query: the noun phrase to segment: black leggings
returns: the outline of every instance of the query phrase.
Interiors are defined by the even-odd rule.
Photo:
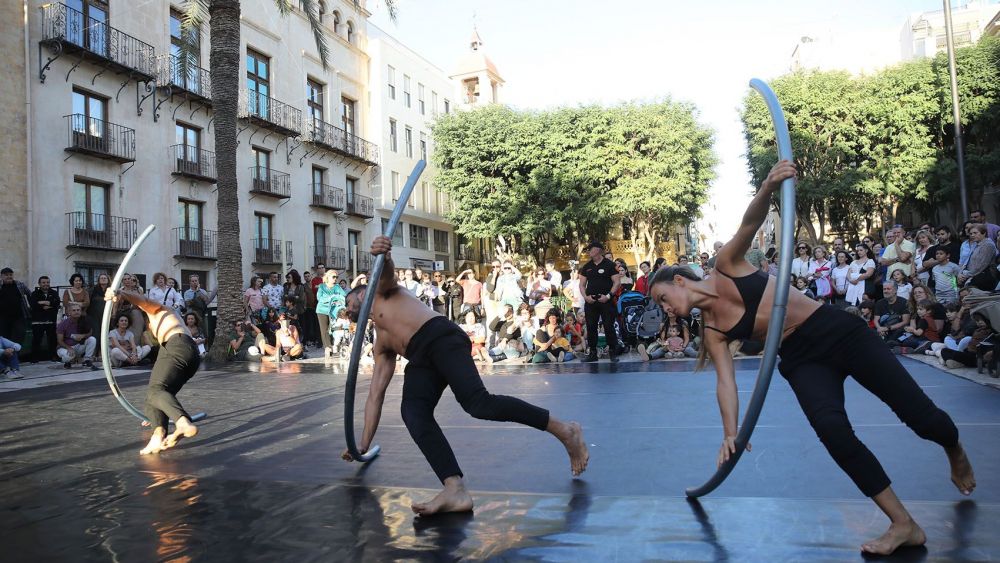
[[[971,352],[967,350],[961,351],[953,350],[946,348],[940,350],[941,355],[941,359],[945,361],[950,360],[957,361],[962,364],[969,367],[977,367],[977,356],[976,352]]]
[[[196,346],[189,335],[175,334],[160,349],[150,377],[145,400],[144,411],[151,424],[153,429],[162,428],[166,430],[169,417],[176,421],[181,417],[191,418],[177,400],[176,395],[197,370],[200,364],[200,356]]]
[[[831,456],[866,496],[872,497],[885,490],[891,483],[883,468],[872,453],[855,435],[844,407],[844,380],[849,375],[890,407],[899,418],[919,436],[945,447],[955,447],[958,443],[958,431],[950,417],[930,400],[879,337],[860,318],[824,305],[807,319],[781,346],[779,371],[791,386],[807,418]]]
[[[453,452],[434,416],[434,410],[446,387],[450,387],[460,405],[471,416],[482,420],[510,421],[545,430],[549,420],[549,411],[513,397],[489,394],[470,355],[471,341],[459,327],[444,317],[433,317],[411,338],[406,351],[408,362],[405,371],[401,409],[402,418],[411,436],[441,481],[453,476],[463,476]]]

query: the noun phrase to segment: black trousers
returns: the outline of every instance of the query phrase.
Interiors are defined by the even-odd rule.
[[[174,334],[159,350],[150,378],[145,399],[144,412],[153,429],[162,428],[166,430],[169,417],[176,421],[181,417],[191,418],[178,401],[176,395],[180,390],[195,373],[200,365],[200,357],[197,347],[189,335]]]
[[[792,387],[802,409],[816,433],[834,460],[866,496],[872,497],[885,490],[891,482],[875,456],[855,435],[845,409],[844,382],[848,375],[889,406],[899,418],[919,436],[945,447],[953,447],[958,444],[958,431],[949,415],[935,405],[917,384],[881,339],[860,318],[829,306],[822,306],[786,339],[779,350],[781,360],[779,371]]]
[[[32,324],[32,358],[34,362],[49,360],[58,357],[56,352],[57,346],[56,326],[55,322],[48,322],[40,321]],[[44,341],[46,347],[44,353],[42,350],[42,345]]]
[[[615,328],[615,323],[617,315],[613,301],[609,299],[608,303],[585,303],[584,309],[588,335],[588,347],[591,355],[596,355],[598,340],[598,321],[603,324],[610,355],[615,356],[619,347],[618,337]]]
[[[405,371],[401,409],[402,418],[411,436],[441,481],[453,476],[463,476],[454,454],[434,416],[434,411],[446,387],[450,387],[458,402],[466,412],[477,419],[516,422],[545,431],[549,420],[549,411],[513,397],[491,394],[486,389],[471,356],[471,341],[459,327],[444,317],[434,317],[421,327],[409,342],[405,355],[408,361]]]

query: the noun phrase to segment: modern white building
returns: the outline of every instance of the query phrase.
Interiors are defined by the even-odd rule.
[[[31,283],[43,273],[62,285],[72,272],[81,272],[90,283],[99,273],[114,271],[140,231],[152,223],[158,228],[129,267],[144,281],[160,270],[186,283],[187,273],[199,273],[210,288],[215,286],[216,239],[215,164],[208,26],[197,37],[199,59],[185,76],[176,62],[181,45],[179,4],[81,0],[58,3],[27,0],[27,130],[27,232],[20,242],[28,246],[27,271],[17,276]],[[242,3],[240,119],[238,142],[239,206],[244,276],[294,267],[302,271],[321,261],[336,269],[364,270],[371,255],[351,252],[357,243],[373,235],[380,157],[379,130],[370,131],[370,88],[365,1],[328,0],[321,15],[330,51],[327,68],[322,67],[305,13],[298,9],[283,18],[272,0],[246,0]]]
[[[944,13],[943,9],[912,14],[905,22],[900,33],[900,52],[903,61],[918,58],[931,58],[947,49]],[[1000,5],[994,1],[974,0],[962,5],[952,6],[952,21],[954,44],[956,48],[971,45],[977,42],[981,36],[992,31],[991,22],[995,20],[1000,10]]]
[[[373,24],[368,23],[368,45],[372,91],[368,128],[382,147],[382,160],[378,172],[379,189],[375,190],[377,226],[381,231],[393,210],[404,186],[418,161],[424,159],[428,164],[416,184],[394,236],[393,260],[398,267],[419,267],[426,271],[438,269],[448,272],[455,272],[456,244],[453,226],[444,219],[448,209],[447,195],[434,189],[433,180],[436,172],[432,160],[433,147],[431,128],[435,119],[454,110],[454,85],[445,72]]]

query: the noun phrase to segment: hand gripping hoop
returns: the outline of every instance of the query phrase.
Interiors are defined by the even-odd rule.
[[[101,349],[103,369],[110,388],[115,397],[124,409],[134,416],[145,422],[150,422],[148,418],[124,397],[112,373],[109,344],[110,321],[113,309],[113,303],[105,303],[101,327]],[[120,286],[123,277],[128,270],[128,264],[143,243],[155,229],[155,225],[150,224],[139,236],[123,259],[109,287],[116,289]],[[192,415],[191,420],[196,421],[205,418],[205,412]]]
[[[354,460],[362,462],[369,462],[379,454],[381,446],[373,445],[363,455],[359,452],[356,444],[354,430],[354,403],[358,369],[370,312],[375,298],[375,290],[365,291],[365,296],[361,306],[356,324],[357,328],[351,350],[347,378],[345,386],[345,397],[344,426],[348,451]],[[395,207],[387,223],[383,234],[391,239],[393,235],[413,190],[426,165],[425,160],[419,160],[415,166],[400,194]],[[377,255],[368,276],[369,289],[376,288],[385,263],[385,255]]]
[[[773,372],[782,335],[788,300],[790,284],[780,282],[790,277],[794,243],[795,213],[795,183],[793,177],[782,181],[780,197],[781,231],[779,266],[773,307],[769,321],[765,347],[755,387],[735,441],[735,454],[722,464],[708,481],[699,487],[686,489],[686,496],[696,498],[710,493],[722,483],[734,468],[749,441],[763,406]],[[779,160],[793,160],[791,143],[786,120],[776,95],[766,82],[755,78],[750,81],[750,86],[762,95],[770,112],[775,131]]]

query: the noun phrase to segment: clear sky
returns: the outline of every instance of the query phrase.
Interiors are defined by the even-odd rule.
[[[698,107],[701,121],[716,131],[716,151],[721,161],[711,195],[718,208],[714,214],[724,237],[733,234],[750,194],[738,108],[751,77],[772,78],[788,71],[792,52],[802,35],[832,37],[844,47],[845,64],[863,68],[850,48],[864,44],[882,60],[899,59],[899,34],[909,14],[942,8],[941,0],[720,0],[712,2],[665,0],[616,1],[564,0],[397,0],[400,8],[397,23],[390,23],[379,0],[368,0],[374,23],[448,73],[467,49],[474,21],[484,42],[483,47],[506,81],[500,101],[519,107],[531,108],[665,98],[689,101]],[[953,8],[966,2],[953,0]]]

